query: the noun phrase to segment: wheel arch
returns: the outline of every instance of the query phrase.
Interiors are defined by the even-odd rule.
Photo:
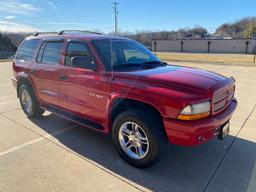
[[[164,133],[166,134],[166,132],[164,128],[163,117],[163,116],[159,110],[153,105],[149,103],[131,98],[119,97],[117,98],[116,98],[112,101],[111,102],[108,107],[108,128],[107,132],[109,133],[111,132],[113,123],[115,119],[118,115],[119,114],[126,110],[130,109],[138,109],[145,110],[145,112],[153,114],[159,121],[160,122],[161,122]]]
[[[17,83],[17,96],[19,99],[19,92],[20,86],[24,84],[30,86],[33,90],[34,91],[33,85],[32,84],[28,78],[23,76],[21,77],[19,77]]]

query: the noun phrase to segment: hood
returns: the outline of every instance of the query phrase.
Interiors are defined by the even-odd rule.
[[[176,87],[198,91],[202,92],[209,91],[210,88],[219,83],[222,82],[227,79],[227,78],[221,75],[217,74],[216,73],[198,69],[186,67],[178,66],[168,65],[163,67],[159,67],[152,69],[136,71],[126,72],[121,72],[117,74],[131,78],[135,78],[139,80],[149,81]]]

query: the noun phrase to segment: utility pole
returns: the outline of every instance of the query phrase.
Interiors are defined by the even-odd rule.
[[[252,52],[254,55],[253,63],[254,62],[255,64],[256,60],[256,43],[254,47],[253,46],[253,51]]]
[[[115,0],[113,3],[114,6],[113,6],[115,17],[115,33],[114,31],[115,37],[117,35],[118,31],[118,15],[119,13],[117,9],[117,5],[120,4],[116,1],[118,0]]]

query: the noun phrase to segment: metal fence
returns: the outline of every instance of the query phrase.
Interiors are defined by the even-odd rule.
[[[156,51],[174,52],[178,52],[199,53],[233,53],[248,54],[252,54],[253,52],[253,48],[256,44],[256,39],[194,39],[192,40],[186,39],[182,40],[152,40],[152,50],[158,52]]]

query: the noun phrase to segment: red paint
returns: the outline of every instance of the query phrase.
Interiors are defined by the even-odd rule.
[[[200,144],[205,142],[216,136],[220,127],[230,119],[236,107],[237,103],[235,99],[226,102],[225,109],[217,113],[213,112],[214,107],[212,103],[212,113],[210,117],[204,119],[193,121],[185,121],[177,120],[177,116],[186,105],[211,100],[217,95],[233,86],[235,81],[231,78],[227,78],[218,74],[202,70],[171,65],[164,67],[140,71],[128,72],[114,72],[113,74],[105,71],[104,64],[93,45],[91,41],[96,39],[119,38],[97,35],[65,35],[63,36],[56,36],[30,37],[36,39],[56,39],[56,37],[64,39],[64,46],[62,51],[60,64],[51,66],[35,63],[35,56],[32,62],[26,63],[15,60],[13,64],[14,76],[13,80],[14,84],[22,78],[26,78],[32,85],[41,104],[49,104],[57,106],[64,110],[72,112],[83,118],[87,118],[102,125],[105,133],[109,133],[112,127],[110,117],[112,110],[113,102],[119,98],[126,98],[131,99],[148,104],[155,108],[161,114],[167,135],[171,143],[190,146]],[[71,39],[81,40],[87,43],[97,63],[97,70],[95,71],[85,69],[71,68],[64,65],[67,42]],[[67,80],[59,80],[62,75],[68,76]],[[203,136],[203,141],[198,141],[199,136]],[[35,73],[31,74],[32,69]]]

